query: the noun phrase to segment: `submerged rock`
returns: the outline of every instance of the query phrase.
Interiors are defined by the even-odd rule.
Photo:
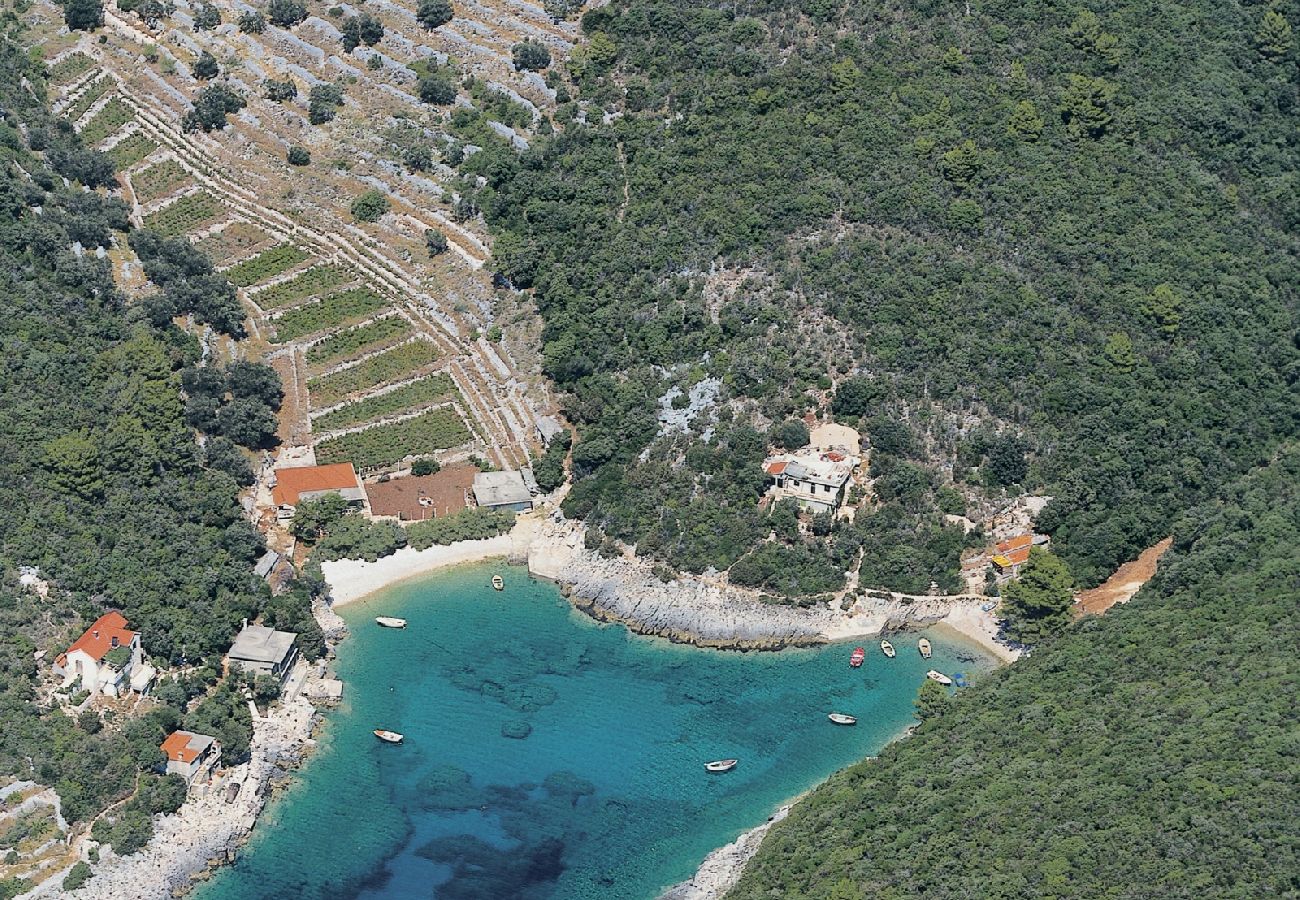
[[[521,740],[526,738],[532,733],[532,727],[529,723],[519,720],[503,723],[500,730],[502,737]]]

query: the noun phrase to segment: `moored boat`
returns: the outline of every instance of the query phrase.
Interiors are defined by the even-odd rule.
[[[937,682],[942,685],[951,685],[953,682],[950,677],[936,670],[931,669],[926,674],[927,678]]]
[[[865,660],[866,652],[863,647],[856,647],[852,652],[849,663],[851,667],[856,668],[861,666]]]
[[[857,721],[856,717],[846,714],[833,712],[828,715],[829,720],[833,723],[839,725],[856,725]]]
[[[738,763],[738,759],[725,759],[705,763],[705,770],[712,773],[720,773],[729,771],[735,767]]]
[[[918,649],[922,657],[926,659],[931,658],[932,652],[932,647],[930,641],[922,637],[918,642]]]
[[[403,629],[407,626],[407,622],[404,618],[381,616],[375,618],[376,623],[382,627],[399,629]]]
[[[888,658],[894,658],[896,655],[896,651],[892,644],[887,640],[882,640],[880,643],[880,647],[884,655]]]
[[[402,742],[404,738],[402,734],[387,730],[377,729],[372,732],[376,737],[382,741],[389,743],[397,744]]]
[[[499,575],[493,575],[491,579],[491,584],[495,591],[502,591],[504,588],[504,579]]]

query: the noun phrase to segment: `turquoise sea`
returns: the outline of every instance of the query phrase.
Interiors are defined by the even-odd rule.
[[[601,626],[571,608],[552,584],[530,579],[523,568],[472,566],[399,585],[341,610],[354,634],[340,647],[337,669],[345,684],[344,703],[328,717],[317,751],[265,813],[237,861],[196,892],[197,900],[248,900],[252,898],[403,898],[549,900],[645,900],[690,875],[708,852],[763,821],[781,804],[846,765],[874,753],[912,722],[912,701],[928,667],[979,677],[992,663],[975,649],[934,634],[935,658],[927,664],[915,650],[916,633],[895,635],[898,657],[887,661],[874,641],[860,671],[847,666],[852,643],[776,653],[712,652],[633,635],[621,626]],[[724,775],[707,774],[705,761],[739,757],[739,767]],[[377,727],[405,733],[401,746],[382,744],[370,733]],[[830,710],[855,714],[857,727],[835,727],[825,717]],[[407,617],[405,631],[378,628],[374,615]],[[492,572],[505,575],[505,592],[490,589]]]

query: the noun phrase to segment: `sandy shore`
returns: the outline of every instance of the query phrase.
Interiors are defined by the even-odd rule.
[[[391,555],[372,562],[361,560],[338,560],[321,563],[322,572],[329,584],[334,607],[353,602],[400,582],[452,566],[502,557],[524,557],[542,523],[537,516],[520,516],[511,532],[492,538],[464,541],[449,545],[436,545],[423,550],[404,548]]]

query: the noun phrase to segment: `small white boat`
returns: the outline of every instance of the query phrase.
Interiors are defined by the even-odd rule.
[[[953,682],[950,677],[936,670],[931,669],[926,673],[926,677],[942,685],[951,685]]]
[[[928,639],[922,638],[918,641],[918,649],[922,657],[926,659],[930,659],[932,654],[932,646]]]
[[[494,590],[501,591],[504,589],[504,579],[499,575],[493,575],[491,579],[491,584]]]
[[[892,644],[887,640],[882,640],[880,643],[880,647],[884,655],[888,658],[894,658],[896,655],[896,651]]]
[[[372,732],[376,737],[382,741],[389,743],[397,744],[402,742],[404,738],[402,734],[387,730],[377,729]]]
[[[396,617],[379,616],[375,618],[376,623],[382,627],[388,628],[403,629],[407,626],[407,620]]]
[[[735,767],[738,763],[738,759],[725,759],[705,763],[705,770],[712,773],[720,773],[729,771]]]
[[[835,724],[840,725],[845,725],[849,726],[856,725],[857,721],[856,717],[846,714],[833,712],[828,715],[829,720]]]

